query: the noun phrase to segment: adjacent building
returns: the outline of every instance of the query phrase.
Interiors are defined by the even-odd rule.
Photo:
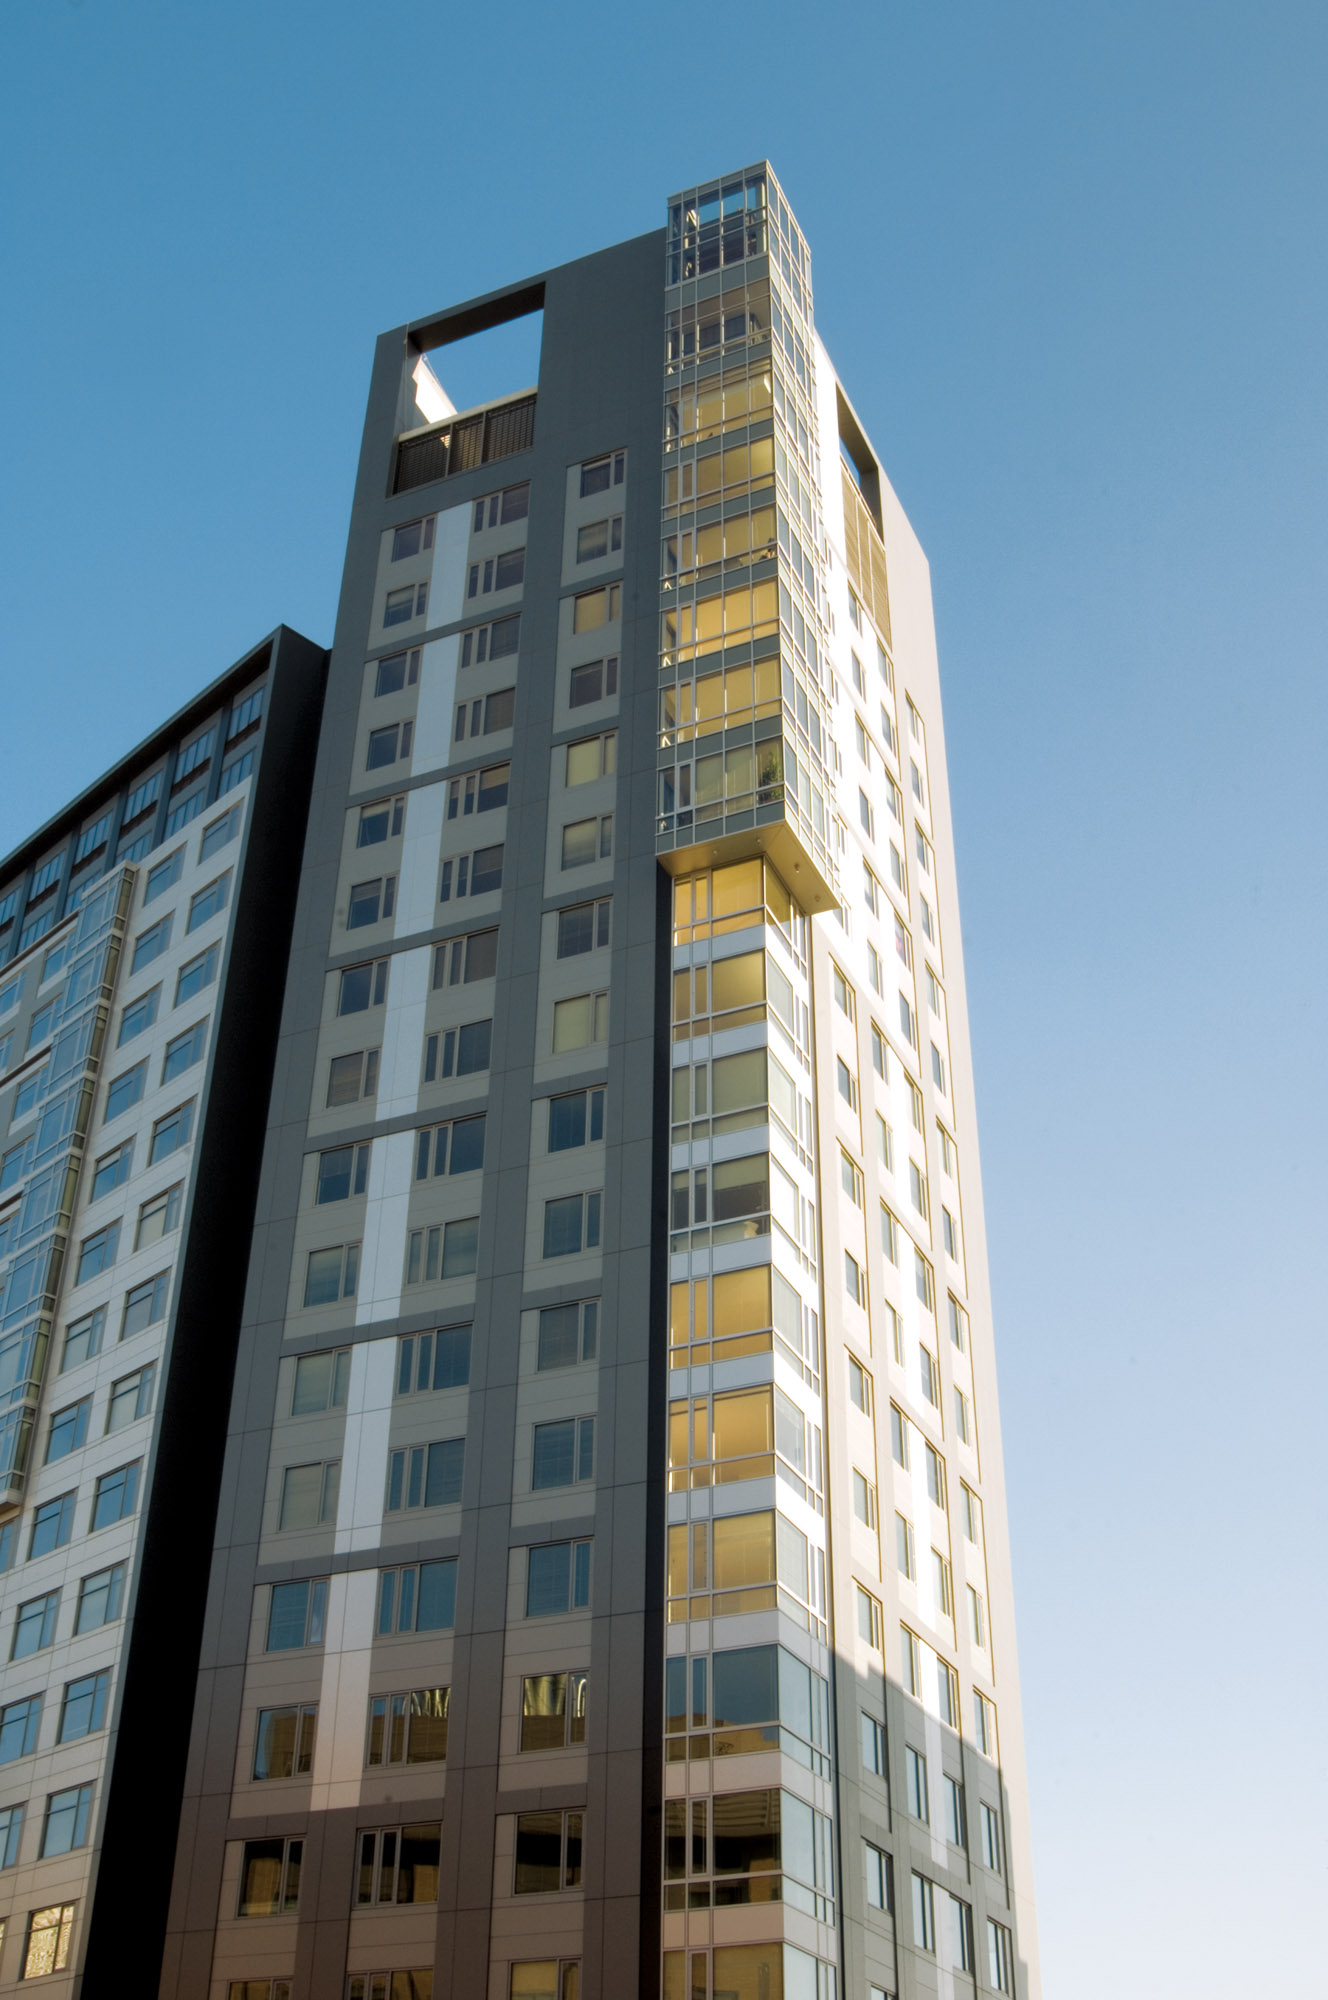
[[[165,2000],[618,2000],[891,2000],[1039,1992],[998,1409],[939,684],[926,562],[814,327],[810,252],[767,163],[671,198],[665,228],[384,335],[377,347],[332,654],[281,632],[0,868],[0,1348],[7,1355],[0,1740],[0,1982],[42,1975],[53,1992],[108,1992],[131,1960]],[[451,342],[541,313],[539,380],[460,412],[445,391]]]

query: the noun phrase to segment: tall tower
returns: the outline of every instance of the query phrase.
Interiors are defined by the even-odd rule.
[[[268,981],[283,996],[243,1301],[227,1331],[236,1387],[212,1414],[224,1468],[196,1559],[207,1612],[176,1679],[197,1697],[164,1793],[179,1834],[171,1898],[140,1886],[163,1804],[116,1760],[87,1915],[70,1915],[69,1976],[104,1991],[131,1947],[161,1970],[162,2000],[619,2000],[881,2000],[1039,1992],[998,1412],[941,706],[926,563],[814,327],[811,255],[768,165],[673,196],[665,228],[383,335],[376,356],[334,639],[288,946]],[[451,343],[541,313],[539,379],[460,412],[446,393]],[[123,1700],[147,1702],[151,1668],[133,1651]]]

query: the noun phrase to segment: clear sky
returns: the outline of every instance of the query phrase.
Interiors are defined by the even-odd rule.
[[[1046,1989],[1050,2000],[1181,2000],[1324,1990],[1324,1471],[1325,305],[1328,11],[1292,0],[955,0],[652,10],[621,5],[475,7],[9,0],[0,17],[0,853],[280,620],[329,642],[373,337],[384,327],[663,223],[667,191],[769,154],[812,245],[818,323],[930,556],[938,617],[994,1283]]]

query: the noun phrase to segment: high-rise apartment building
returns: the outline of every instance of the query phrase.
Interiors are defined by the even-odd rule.
[[[0,1748],[0,1982],[42,1976],[53,1993],[118,1991],[128,1970],[165,2000],[899,2000],[1039,1992],[999,1424],[947,779],[927,565],[814,328],[810,254],[768,165],[674,196],[663,229],[385,335],[377,348],[332,654],[281,632],[0,868],[0,1351],[6,1363]],[[540,312],[539,381],[462,412],[446,396],[448,344]]]

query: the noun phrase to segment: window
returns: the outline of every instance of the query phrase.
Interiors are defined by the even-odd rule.
[[[951,1339],[955,1346],[964,1352],[967,1347],[967,1312],[951,1294],[947,1296],[948,1316]]]
[[[583,1826],[583,1815],[580,1811],[562,1812],[525,1812],[516,1816],[514,1893],[550,1893],[579,1886],[581,1881]]]
[[[149,1363],[113,1384],[109,1395],[106,1432],[110,1434],[147,1415],[151,1411],[157,1364]]]
[[[342,1349],[302,1356],[296,1361],[291,1407],[291,1415],[297,1416],[345,1407],[351,1366],[351,1349]]]
[[[905,1077],[909,1092],[912,1124],[915,1131],[922,1135],[925,1129],[923,1102],[921,1092],[911,1077]]]
[[[143,903],[144,908],[180,880],[183,869],[184,850],[181,846],[151,868],[147,874],[144,888]]]
[[[20,1180],[26,1172],[31,1152],[30,1142],[26,1140],[5,1154],[0,1162],[0,1190],[6,1189]],[[127,1166],[117,1179],[112,1179],[98,1190],[95,1179],[92,1199],[98,1198],[98,1192],[104,1192],[118,1183],[118,1179],[123,1179],[128,1170]],[[126,1149],[123,1145],[116,1153],[106,1156],[106,1161],[115,1162]],[[98,1162],[97,1177],[102,1175],[102,1163]],[[132,1149],[131,1141],[125,1144]]]
[[[136,1461],[104,1474],[97,1479],[89,1528],[92,1533],[131,1515],[135,1510],[140,1467],[140,1462]]]
[[[611,857],[613,849],[613,813],[566,824],[562,829],[561,848],[561,866],[564,871],[593,864],[597,860]]]
[[[376,698],[399,692],[406,686],[413,686],[418,682],[421,659],[421,648],[416,648],[383,657],[377,662],[374,693]]]
[[[399,797],[393,800],[384,800],[360,809],[356,843],[357,848],[382,843],[402,833],[405,811],[405,798]]]
[[[0,1869],[16,1866],[19,1856],[25,1805],[19,1804],[0,1809]],[[4,1938],[0,1933],[0,1945]]]
[[[386,1511],[390,1513],[413,1509],[457,1504],[461,1501],[465,1447],[465,1438],[456,1438],[389,1452]]]
[[[47,1798],[39,1854],[43,1859],[68,1853],[86,1844],[93,1789],[89,1783],[50,1794]]]
[[[557,945],[556,954],[559,959],[577,955],[608,945],[610,939],[611,897],[579,904],[558,911],[557,918]]]
[[[340,1460],[288,1466],[283,1470],[278,1525],[280,1530],[307,1530],[335,1520],[339,1495]]]
[[[508,804],[510,773],[510,763],[501,763],[450,781],[448,787],[447,816],[449,820],[498,809]]]
[[[531,1547],[528,1552],[526,1617],[556,1615],[586,1607],[590,1603],[591,1541],[544,1544]]]
[[[430,550],[434,544],[435,523],[436,517],[431,515],[399,526],[394,530],[391,554],[391,562],[396,562]]]
[[[996,1808],[985,1802],[980,1802],[980,1821],[983,1865],[997,1874],[1001,1874],[1001,1847],[999,1815]]]
[[[877,1523],[877,1497],[875,1488],[859,1470],[853,1469],[852,1476],[853,1508],[856,1518],[866,1527],[875,1531]]]
[[[553,1013],[553,1053],[560,1053],[594,1045],[607,1039],[608,999],[607,991],[579,996],[555,1002]]]
[[[841,1175],[841,1186],[848,1199],[860,1209],[863,1205],[863,1182],[862,1175],[849,1155],[841,1149],[840,1157]]]
[[[569,707],[574,708],[599,702],[616,696],[618,689],[618,656],[610,656],[572,668],[569,680]]]
[[[407,720],[403,722],[380,727],[369,732],[365,768],[370,771],[386,767],[410,756],[413,738],[413,721]]]
[[[343,1200],[364,1193],[367,1185],[370,1145],[364,1144],[338,1147],[322,1152],[318,1155],[315,1189],[315,1206]]]
[[[506,843],[498,843],[465,855],[444,860],[441,867],[439,899],[443,903],[452,900],[454,889],[457,898],[487,894],[500,890],[502,886]]]
[[[981,1753],[992,1761],[997,1759],[997,1726],[995,1706],[981,1691],[973,1689],[974,1738],[976,1746]]]
[[[600,1241],[601,1211],[601,1192],[593,1191],[546,1201],[544,1210],[543,1257],[548,1258],[578,1253],[598,1246]]]
[[[879,1211],[880,1233],[882,1251],[888,1261],[897,1266],[899,1262],[899,1226],[891,1211],[882,1204]]]
[[[921,1753],[909,1745],[905,1750],[905,1775],[908,1810],[911,1816],[924,1823],[929,1822],[929,1798],[926,1759]]]
[[[971,1409],[968,1398],[959,1387],[955,1386],[954,1391],[955,1427],[959,1439],[966,1444],[972,1444],[972,1432]]]
[[[831,967],[833,991],[836,1003],[844,1014],[851,1020],[855,1018],[855,1007],[853,990],[838,967],[832,963]]]
[[[204,861],[231,841],[237,833],[241,822],[241,807],[237,805],[206,826],[200,839],[199,860]]]
[[[516,654],[519,648],[520,632],[520,613],[515,613],[488,624],[472,628],[461,635],[460,665],[463,670],[471,665]]]
[[[28,1560],[36,1558],[63,1546],[69,1541],[72,1530],[76,1493],[70,1492],[38,1505],[33,1512],[29,1539]]]
[[[874,1775],[886,1777],[886,1744],[884,1724],[870,1713],[860,1711],[860,1743],[863,1768]]]
[[[515,687],[509,687],[460,704],[457,710],[455,736],[458,744],[467,738],[467,722],[471,740],[510,729],[514,721]]]
[[[388,973],[388,960],[384,959],[374,962],[367,962],[347,968],[340,973],[338,993],[337,1015],[342,1016],[362,1012],[385,1001]]]
[[[120,1562],[84,1578],[80,1583],[74,1631],[78,1636],[112,1622],[119,1617],[122,1604],[126,1565]]]
[[[75,1285],[86,1282],[112,1266],[116,1259],[120,1226],[118,1221],[105,1226],[82,1240],[78,1256]]]
[[[425,1044],[424,1081],[430,1083],[438,1079],[484,1072],[489,1068],[491,1049],[492,1020],[485,1020],[464,1025],[459,1028],[428,1036]]]
[[[438,1896],[441,1838],[441,1822],[410,1823],[400,1827],[359,1833],[356,1905],[436,1903]]]
[[[0,1764],[9,1763],[34,1751],[37,1745],[43,1697],[38,1695],[11,1702],[0,1709]],[[16,1646],[10,1656],[16,1658],[25,1656]],[[50,1600],[43,1598],[33,1602],[43,1606]],[[37,1646],[27,1646],[25,1652],[37,1651]]]
[[[406,1283],[410,1285],[473,1275],[477,1268],[478,1216],[453,1221],[423,1230],[412,1231],[408,1237]]]
[[[580,1960],[567,1959],[561,1960],[514,1961],[510,1967],[509,2000],[577,2000],[581,1989],[580,1976]]]
[[[844,1251],[845,1287],[847,1294],[855,1304],[865,1308],[866,1302],[866,1287],[864,1274],[857,1261],[850,1252]]]
[[[585,525],[578,530],[576,549],[577,564],[603,558],[610,554],[621,551],[623,544],[623,515],[618,515]]]
[[[429,589],[426,581],[389,590],[386,596],[383,619],[383,628],[390,628],[425,615]]]
[[[375,1095],[379,1063],[379,1050],[375,1048],[335,1057],[330,1059],[326,1106],[330,1108],[360,1101],[361,1097],[371,1098]]]
[[[936,1656],[938,1710],[941,1720],[953,1728],[958,1729],[960,1720],[958,1679],[954,1669],[943,1659]]]
[[[919,1250],[914,1249],[915,1289],[917,1297],[926,1310],[930,1312],[934,1311],[934,1282],[931,1267]]]
[[[402,1693],[373,1697],[369,1706],[369,1728],[366,1765],[371,1768],[445,1761],[447,1755],[450,1689],[444,1687],[429,1687]]]
[[[116,1046],[122,1046],[152,1026],[156,1020],[160,998],[161,988],[157,985],[122,1011],[120,1029]]]
[[[202,1059],[206,1045],[208,1022],[206,1017],[168,1043],[164,1054],[161,1079],[162,1084],[170,1082]]]
[[[30,1912],[20,1977],[26,1979],[65,1969],[68,1965],[73,1922],[76,1904],[71,1903],[37,1909]]]
[[[229,901],[230,875],[228,871],[197,892],[191,899],[186,927],[187,933],[191,933],[212,917],[225,909]]]
[[[179,1183],[140,1206],[134,1245],[136,1251],[159,1240],[179,1226],[183,1184]]]
[[[294,1910],[298,1902],[303,1843],[301,1839],[270,1838],[248,1841],[243,1845],[237,1915],[241,1917],[270,1916]]]
[[[145,1060],[111,1080],[108,1089],[103,1122],[110,1122],[137,1103],[142,1097],[146,1082],[147,1065]]]
[[[467,598],[518,587],[523,584],[526,550],[522,545],[471,565],[468,573]]]
[[[308,1257],[303,1302],[306,1307],[331,1304],[356,1295],[360,1246],[357,1242],[309,1252]]]
[[[1013,1993],[1013,1957],[1011,1931],[993,1919],[988,1918],[987,1925],[989,1982],[994,1989],[1003,1993]]]
[[[569,790],[614,773],[616,769],[617,732],[611,732],[582,739],[566,745],[565,785]]]
[[[577,634],[597,629],[617,621],[621,615],[621,583],[612,583],[602,588],[578,594],[573,603],[573,633]]]
[[[394,874],[379,878],[374,878],[352,885],[349,894],[346,922],[346,929],[366,927],[387,919],[394,914],[397,878]]]
[[[253,1772],[254,1780],[282,1779],[308,1774],[312,1769],[318,1704],[308,1703],[258,1711]]]
[[[583,463],[580,476],[580,497],[585,498],[623,483],[625,470],[625,451],[618,451]]]
[[[916,1580],[915,1538],[912,1524],[902,1515],[897,1512],[895,1517],[896,1533],[896,1551],[897,1565],[902,1576],[910,1580]]]
[[[851,1403],[864,1414],[871,1416],[873,1404],[871,1377],[853,1356],[849,1355],[847,1359],[849,1394]]]
[[[881,1650],[883,1639],[883,1617],[881,1604],[860,1585],[856,1585],[857,1619],[859,1635],[868,1646],[877,1651]]]
[[[135,942],[131,965],[131,974],[135,974],[165,952],[169,946],[171,934],[172,918],[168,914],[139,935]]]
[[[152,1143],[148,1148],[148,1166],[152,1166],[188,1144],[194,1133],[194,1099],[182,1105],[158,1119],[152,1128]]]
[[[912,1879],[913,1932],[915,1945],[920,1949],[934,1955],[936,1950],[934,1897],[934,1884],[929,1880],[914,1871]]]
[[[541,1371],[575,1365],[596,1358],[599,1309],[598,1299],[543,1308],[539,1316],[537,1351],[537,1369]]]
[[[980,1650],[985,1650],[987,1642],[986,1629],[985,1607],[983,1598],[972,1584],[966,1585],[970,1628],[973,1644]]]
[[[981,1503],[977,1495],[965,1484],[961,1483],[961,1512],[965,1538],[980,1547],[982,1542],[981,1527]]]
[[[892,1453],[894,1461],[904,1469],[908,1469],[909,1463],[907,1420],[897,1406],[891,1404],[891,1417]]]
[[[203,810],[207,788],[200,786],[171,806],[165,821],[164,834],[168,837],[192,821]]]
[[[836,1058],[836,1077],[838,1093],[851,1109],[855,1109],[857,1102],[857,1084],[852,1072],[842,1058]]]
[[[91,1399],[86,1397],[55,1412],[51,1417],[45,1459],[46,1464],[57,1461],[81,1446],[87,1438]]]
[[[935,1086],[943,1095],[946,1090],[945,1069],[943,1061],[936,1045],[933,1041],[930,1045],[932,1074]]]
[[[496,971],[498,931],[494,928],[454,939],[438,946],[435,951],[432,982],[435,989],[447,985],[465,984],[493,977]]]
[[[550,1153],[573,1149],[602,1140],[604,1135],[604,1088],[598,1087],[561,1095],[548,1100],[548,1121],[547,1144]]]
[[[946,1486],[944,1461],[934,1447],[928,1442],[925,1446],[926,1468],[926,1481],[929,1497],[933,1504],[942,1510],[946,1511]]]
[[[104,1305],[91,1314],[71,1324],[66,1333],[60,1368],[61,1373],[100,1352],[106,1319],[106,1309]]]
[[[451,1559],[380,1570],[376,1630],[379,1635],[453,1629],[455,1617],[457,1563]]]
[[[266,1651],[290,1650],[322,1644],[324,1640],[328,1578],[316,1578],[275,1585],[271,1587],[265,1646]]]
[[[936,942],[936,929],[931,907],[926,897],[919,894],[919,901],[922,926],[924,934],[932,944]]]
[[[887,1912],[893,1911],[893,1883],[892,1860],[889,1854],[869,1843],[863,1842],[866,1867],[867,1901],[869,1906]]]
[[[573,1671],[524,1677],[519,1749],[524,1753],[555,1749],[586,1741],[587,1674]]]
[[[125,1295],[119,1338],[122,1342],[163,1319],[166,1313],[171,1272],[164,1271],[132,1288]]]
[[[533,1489],[564,1487],[594,1480],[595,1417],[586,1417],[534,1425],[533,1434],[531,1485]]]
[[[952,1966],[970,1973],[973,1969],[972,1913],[970,1906],[950,1893],[947,1897],[950,1921],[950,1949]]]
[[[910,1194],[914,1208],[925,1220],[929,1213],[927,1186],[925,1175],[921,1167],[910,1158],[909,1166]]]
[[[486,526],[490,528],[528,517],[530,486],[528,481],[504,490],[485,496],[476,501],[473,526],[476,533],[481,532]],[[485,518],[487,508],[487,525]]]
[[[213,944],[205,951],[186,963],[180,970],[177,979],[173,1004],[177,1007],[211,985],[216,979],[221,946]]]

